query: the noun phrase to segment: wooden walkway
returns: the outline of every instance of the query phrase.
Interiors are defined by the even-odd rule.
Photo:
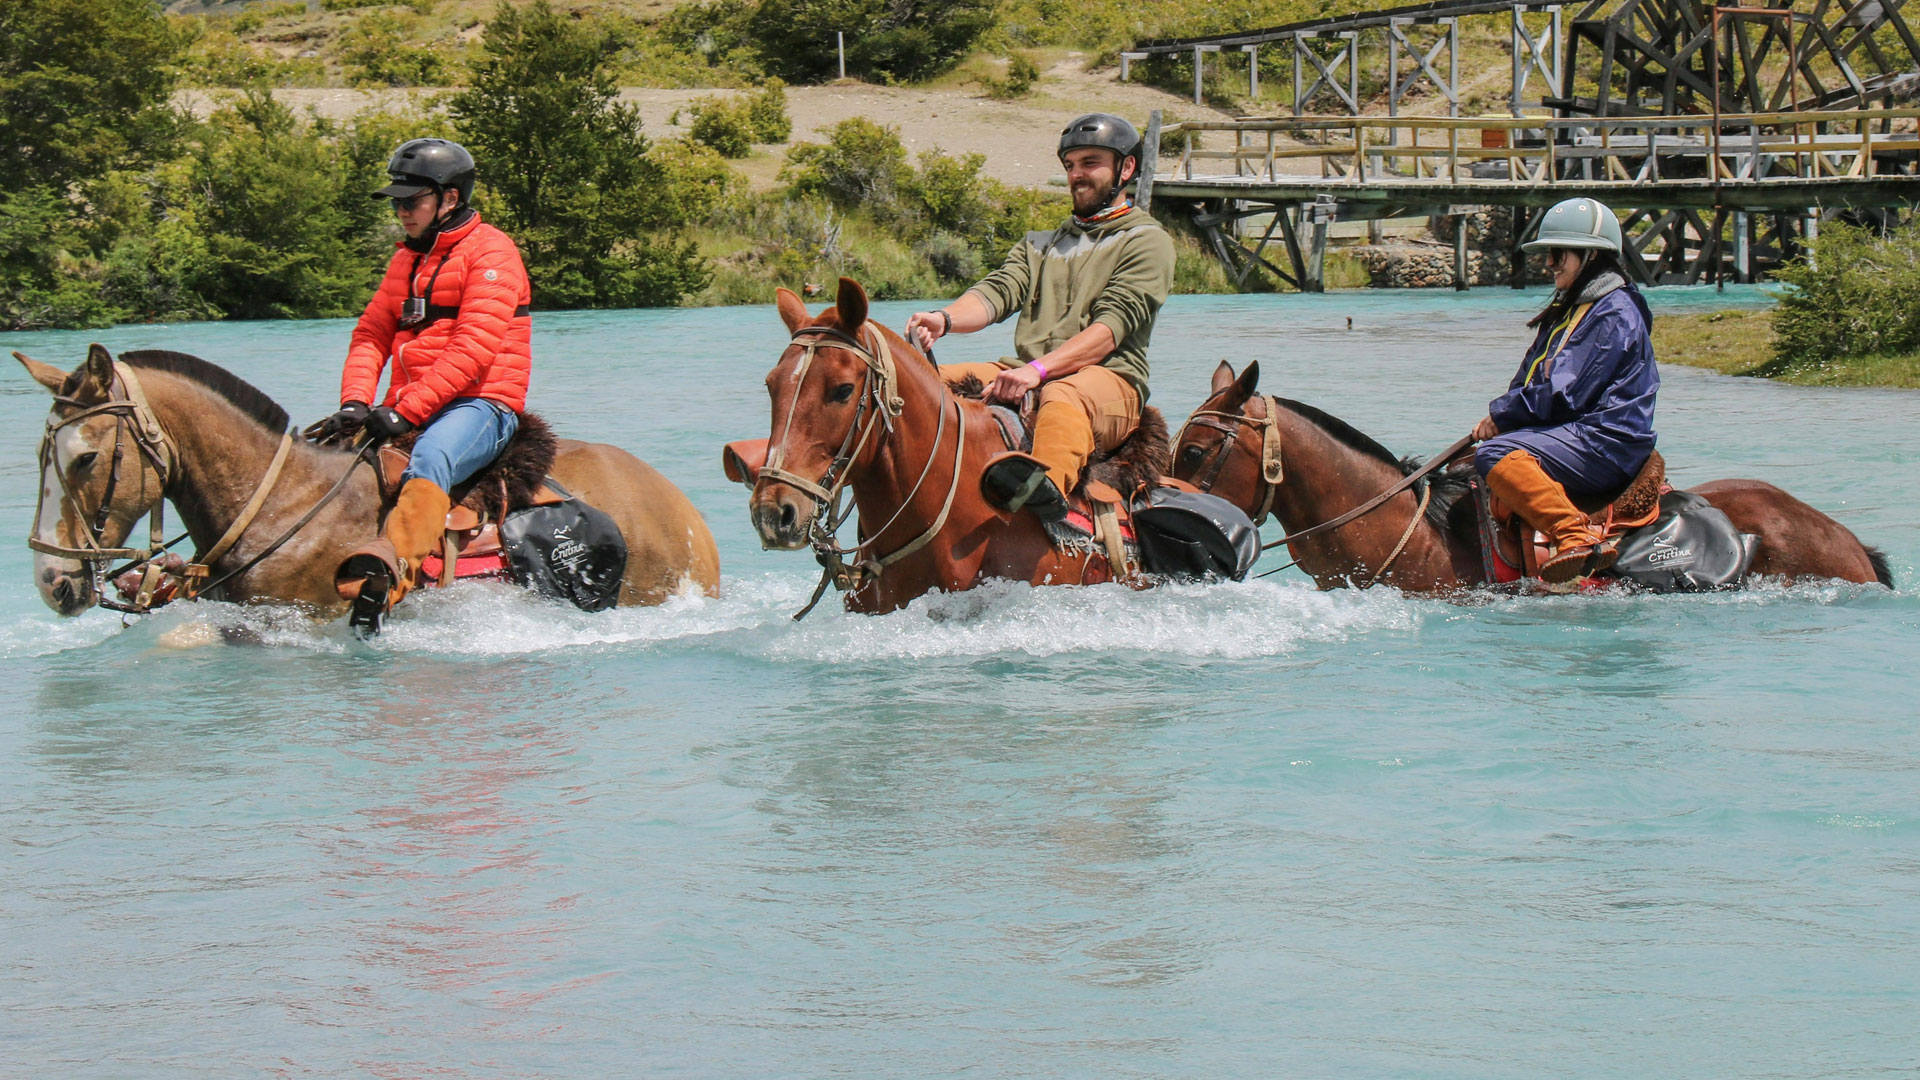
[[[1320,289],[1327,226],[1331,221],[1476,213],[1487,207],[1512,210],[1516,244],[1541,210],[1568,197],[1592,196],[1625,213],[1631,266],[1649,283],[1746,279],[1790,256],[1800,234],[1825,211],[1873,211],[1920,206],[1920,108],[1701,116],[1581,118],[1311,117],[1161,124],[1157,115],[1149,125],[1139,201],[1181,204],[1240,283],[1263,269],[1303,290]],[[1456,276],[1464,280],[1466,229],[1456,229]],[[1266,220],[1266,232],[1251,246],[1240,222]],[[1285,267],[1266,257],[1272,242],[1286,252]],[[1166,166],[1171,146],[1181,147],[1172,169]]]

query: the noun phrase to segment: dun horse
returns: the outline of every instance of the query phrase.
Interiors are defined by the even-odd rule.
[[[749,513],[765,548],[795,550],[813,545],[842,589],[847,609],[868,614],[894,610],[933,590],[959,591],[994,577],[1045,585],[1111,581],[1108,559],[1088,549],[1056,547],[1038,518],[1029,513],[1003,514],[984,501],[978,482],[990,457],[1004,449],[1000,431],[982,403],[953,395],[931,360],[895,333],[868,319],[869,300],[857,282],[842,277],[835,305],[814,318],[791,290],[777,290],[777,308],[793,338],[766,379],[772,407],[771,439],[730,444],[726,455],[729,478],[752,485]],[[859,524],[859,543],[851,550],[839,550],[834,539],[842,489],[851,493]]]
[[[1339,419],[1296,401],[1257,393],[1259,370],[1255,361],[1237,376],[1224,361],[1214,373],[1210,395],[1179,435],[1174,450],[1173,475],[1230,500],[1258,519],[1270,512],[1290,534],[1350,512],[1409,475],[1411,465]],[[1417,593],[1443,593],[1484,583],[1485,577],[1463,482],[1434,475],[1435,492],[1423,514],[1417,488],[1405,491],[1356,520],[1289,545],[1290,555],[1323,588],[1380,583]],[[1761,538],[1750,572],[1787,581],[1825,579],[1893,585],[1883,555],[1860,542],[1845,526],[1773,485],[1759,480],[1716,480],[1691,489],[1725,512],[1739,530]]]
[[[100,602],[102,551],[121,557],[144,550],[120,548],[142,517],[157,512],[161,499],[172,502],[198,552],[211,553],[258,493],[266,489],[250,523],[211,564],[210,581],[245,565],[323,499],[356,461],[356,455],[292,440],[274,483],[262,485],[288,428],[288,413],[261,392],[213,363],[174,352],[129,352],[118,359],[96,343],[82,366],[71,373],[15,353],[33,379],[55,395],[43,457],[35,581],[45,603],[62,615],[75,615]],[[573,494],[614,517],[630,552],[618,600],[621,605],[657,604],[689,583],[712,596],[718,590],[719,570],[715,542],[698,512],[675,486],[635,456],[610,445],[561,440],[550,474]],[[382,503],[373,469],[359,467],[330,502],[277,551],[224,583],[220,597],[237,602],[291,602],[328,617],[346,609],[333,586],[335,569],[348,552],[375,534]]]

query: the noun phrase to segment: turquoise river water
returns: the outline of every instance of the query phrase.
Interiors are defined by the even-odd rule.
[[[785,341],[771,308],[539,315],[534,405],[567,433],[633,449],[689,492],[721,543],[725,596],[587,616],[490,585],[422,597],[371,646],[296,617],[209,604],[168,611],[126,629],[108,612],[59,621],[31,589],[27,548],[45,393],[16,372],[0,388],[0,641],[0,1075],[31,1077],[1871,1077],[1920,1071],[1920,468],[1913,392],[1803,389],[1667,366],[1657,425],[1677,482],[1760,476],[1831,512],[1888,555],[1901,589],[1815,585],[1696,597],[1505,599],[1466,604],[1314,589],[1293,571],[1261,582],[1157,590],[987,588],[871,619],[823,609],[792,624],[816,574],[807,554],[761,551],[717,454],[722,440],[766,434],[763,374]],[[1175,422],[1198,402],[1216,361],[1261,359],[1268,390],[1321,405],[1401,452],[1433,452],[1467,429],[1510,375],[1540,293],[1481,292],[1174,299],[1154,335],[1155,400]],[[0,337],[0,345],[72,367],[87,343],[184,349],[232,367],[308,421],[331,407],[349,322],[144,327]],[[943,347],[942,360],[985,359],[1008,346],[1006,327]],[[1658,310],[1700,310],[1756,295],[1664,290]],[[179,646],[193,623],[251,627],[255,641]],[[877,305],[896,327],[915,306]]]

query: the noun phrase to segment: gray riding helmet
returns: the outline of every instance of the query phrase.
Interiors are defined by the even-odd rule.
[[[1071,149],[1094,147],[1112,150],[1118,155],[1116,163],[1116,182],[1108,196],[1109,200],[1117,195],[1125,183],[1119,179],[1126,157],[1136,157],[1136,173],[1143,140],[1138,130],[1127,120],[1116,115],[1104,113],[1091,113],[1076,118],[1061,132],[1056,155],[1062,161]]]
[[[375,198],[409,198],[428,191],[458,190],[462,207],[469,202],[475,181],[475,163],[470,153],[461,145],[445,139],[423,138],[405,142],[392,155],[388,167],[390,184],[371,194]]]
[[[1605,250],[1618,254],[1622,251],[1623,239],[1618,219],[1611,209],[1598,200],[1590,197],[1575,197],[1560,201],[1544,214],[1535,237],[1522,244],[1523,251],[1533,252],[1551,248],[1586,250]]]

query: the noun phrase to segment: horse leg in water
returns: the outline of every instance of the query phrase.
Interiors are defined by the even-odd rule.
[[[684,494],[653,468],[631,454],[612,445],[560,439],[551,475],[569,492],[610,515],[618,525],[628,546],[628,559],[618,605],[623,606],[658,604],[691,583],[708,596],[718,596],[719,560],[714,539],[701,515]]]
[[[1761,541],[1750,571],[1765,577],[1780,577],[1789,582],[1801,579],[1839,579],[1853,582],[1892,585],[1891,576],[1879,554],[1863,545],[1850,530],[1827,515],[1772,484],[1755,480],[1729,479],[1708,482],[1690,490],[1724,511],[1740,531],[1757,535]]]

